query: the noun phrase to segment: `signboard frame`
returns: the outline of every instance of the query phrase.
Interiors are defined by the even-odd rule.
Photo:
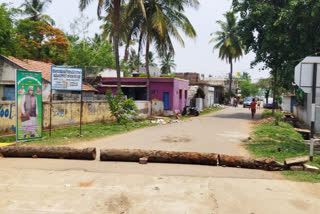
[[[83,87],[83,72],[82,68],[65,67],[61,66],[52,66],[51,69],[51,90],[62,91],[81,91],[82,93]],[[71,89],[57,88],[53,88],[53,80],[54,80],[53,76],[53,72],[54,68],[66,69],[67,71],[67,69],[80,70],[81,72],[80,79],[80,83],[81,89],[77,90],[78,89]]]
[[[16,121],[16,142],[27,141],[41,139],[43,136],[43,115],[42,96],[43,92],[42,87],[42,72],[36,71],[31,71],[15,69],[15,99],[16,117],[15,115]],[[19,138],[19,131],[20,129],[19,122],[23,123],[21,122],[23,121],[19,121],[19,105],[20,105],[18,93],[19,93],[18,86],[19,83],[28,78],[29,77],[22,78],[22,79],[18,81],[18,72],[35,73],[41,74],[40,75],[40,80],[35,79],[34,77],[28,79],[32,79],[39,83],[39,86],[37,86],[37,90],[39,87],[41,95],[37,94],[39,96],[35,99],[37,99],[37,103],[38,113],[36,117],[37,119],[37,124],[38,126],[39,118],[40,117],[41,124],[39,125],[40,129],[40,134],[36,137],[31,137],[32,135],[30,134],[30,138],[27,138],[23,139]],[[26,95],[25,92],[20,92]],[[22,123],[20,127],[23,127]],[[40,109],[42,111],[39,111],[39,107]],[[24,87],[23,90],[25,91]],[[21,91],[21,86],[20,89]]]

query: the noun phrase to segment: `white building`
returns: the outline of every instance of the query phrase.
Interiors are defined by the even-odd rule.
[[[99,73],[98,72],[98,76],[101,76],[102,78],[109,77],[117,77],[117,71],[114,69],[107,68],[105,69]],[[124,72],[122,71],[120,71],[120,77],[123,77],[124,76]]]
[[[149,72],[152,77],[159,77],[161,76],[161,72],[159,68],[156,66],[149,66]],[[142,66],[139,68],[139,72],[136,71],[132,73],[133,75],[133,77],[139,77],[141,73],[142,74],[146,74],[146,68],[143,66]]]

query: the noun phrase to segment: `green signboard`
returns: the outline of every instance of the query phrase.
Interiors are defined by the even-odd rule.
[[[18,70],[16,72],[16,140],[19,141],[37,139],[42,137],[42,76],[41,72],[26,71]]]

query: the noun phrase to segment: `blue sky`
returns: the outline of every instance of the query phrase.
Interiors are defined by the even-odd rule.
[[[212,51],[213,44],[209,44],[210,37],[210,33],[219,30],[219,25],[215,22],[218,20],[223,20],[223,14],[231,9],[232,0],[200,0],[200,7],[196,10],[190,8],[186,10],[186,14],[193,25],[197,32],[197,39],[192,39],[184,38],[185,45],[184,49],[176,40],[174,43],[176,55],[175,58],[175,62],[177,65],[176,72],[197,72],[205,75],[222,76],[226,76],[230,70],[230,66],[225,61],[221,61],[218,57],[218,50]],[[75,18],[80,17],[81,14],[78,7],[80,1],[76,0],[52,0],[52,4],[47,6],[45,13],[51,16],[56,22],[56,26],[70,33],[70,24]],[[247,54],[234,64],[234,72],[248,72],[254,80],[264,77],[268,77],[269,75],[268,71],[258,71],[259,66],[253,69],[250,69],[250,62],[254,59],[255,55],[252,53]],[[89,27],[88,34],[90,36],[100,32],[99,27],[102,23],[97,19],[96,10],[97,0],[96,0],[83,12],[83,16],[93,20]],[[10,3],[14,7],[18,7],[22,4],[23,0],[0,0],[0,3]],[[123,49],[121,49],[121,54],[123,54]]]

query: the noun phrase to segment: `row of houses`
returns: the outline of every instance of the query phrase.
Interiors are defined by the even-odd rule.
[[[163,110],[171,113],[176,110],[181,110],[187,105],[196,106],[200,108],[209,107],[215,104],[222,102],[223,89],[223,85],[210,83],[210,81],[200,80],[198,73],[177,73],[176,78],[164,77],[152,77],[150,81],[151,100],[163,102]],[[50,99],[51,68],[54,64],[31,60],[22,60],[12,57],[7,57],[0,55],[0,102],[7,101],[15,101],[15,70],[17,69],[42,72],[43,94],[43,102],[48,102]],[[87,83],[83,83],[83,100],[105,100],[105,91],[110,90],[115,94],[117,89],[117,79],[114,75],[114,70],[106,70],[100,74],[99,81],[93,86]],[[121,77],[122,92],[128,97],[136,101],[141,101],[146,100],[147,84],[147,79],[142,77],[133,77],[127,78]],[[52,91],[53,96],[53,100],[70,100],[78,101],[80,98],[80,92],[72,91]]]

